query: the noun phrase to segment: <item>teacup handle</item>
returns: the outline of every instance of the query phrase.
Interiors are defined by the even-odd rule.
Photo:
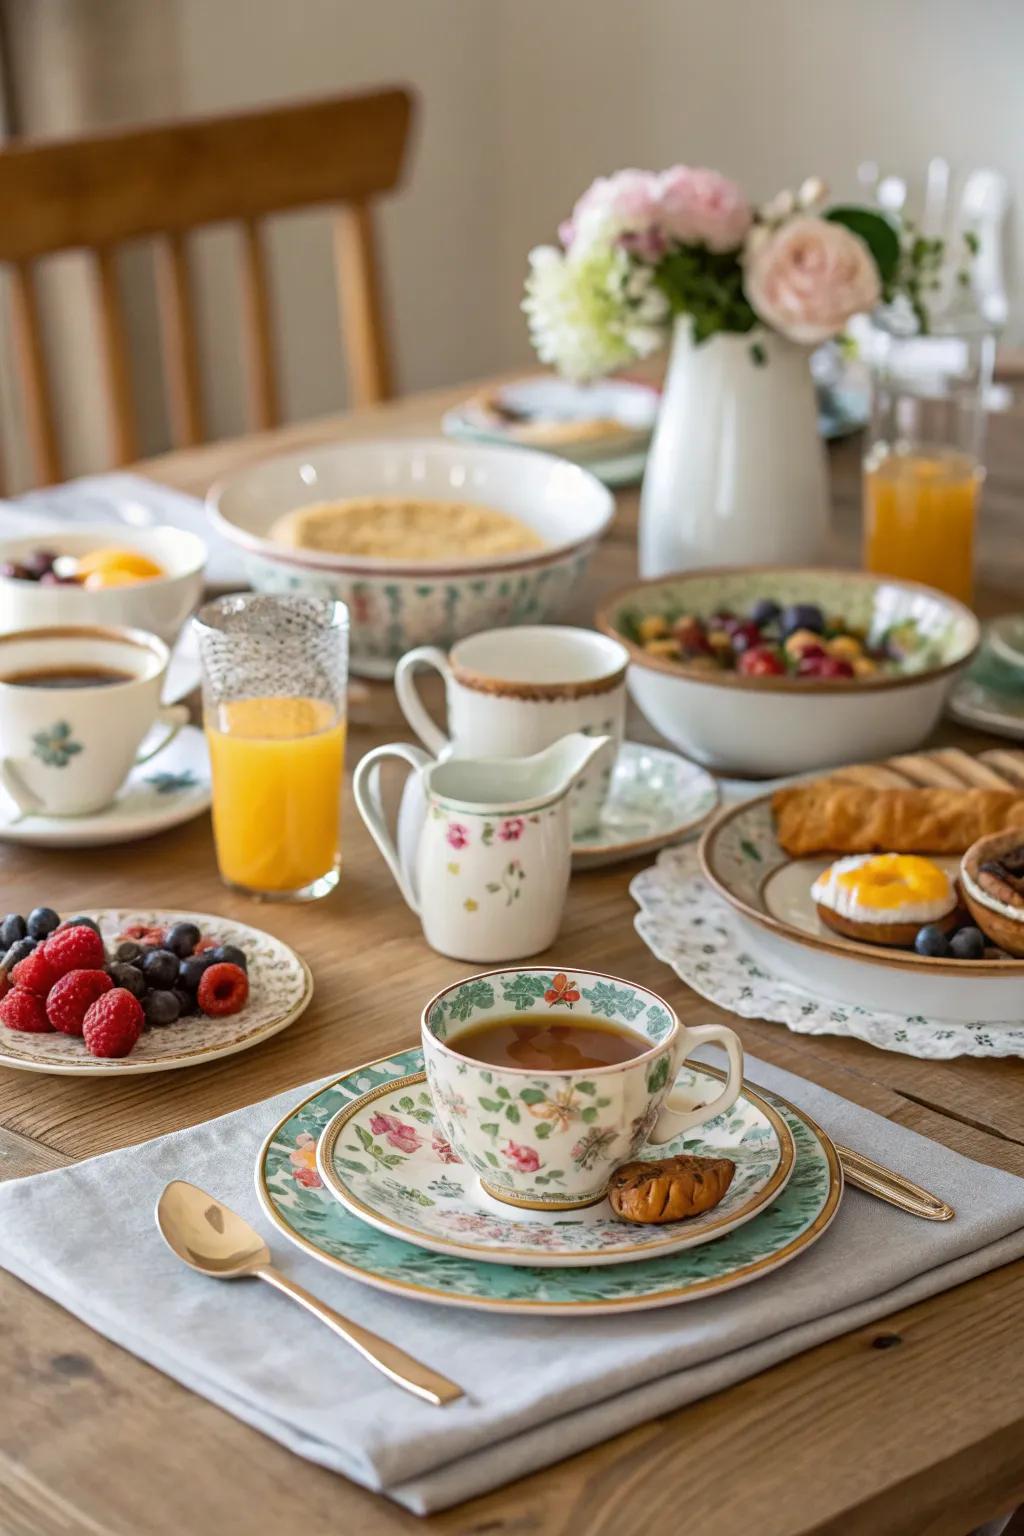
[[[450,747],[449,739],[433,720],[422,703],[415,682],[415,673],[422,666],[434,667],[447,682],[450,676],[450,667],[446,653],[437,647],[421,646],[406,653],[398,662],[395,673],[394,684],[398,701],[408,723],[431,753],[437,758]]]
[[[162,706],[157,712],[156,721],[166,727],[165,732],[157,744],[146,751],[137,755],[134,760],[134,766],[139,766],[149,761],[165,749],[174,739],[183,727],[188,723],[190,716],[187,706],[180,705]]]
[[[399,758],[417,772],[432,763],[431,757],[419,747],[404,743],[393,743],[374,749],[362,757],[355,769],[353,777],[353,793],[360,814],[391,872],[405,901],[412,911],[419,914],[419,902],[415,891],[401,864],[395,841],[387,825],[380,789],[380,771],[382,761],[389,757]]]
[[[680,1032],[685,1052],[674,1063],[676,1072],[699,1044],[711,1042],[721,1044],[727,1053],[729,1068],[727,1081],[722,1091],[711,1103],[694,1108],[680,1109],[673,1108],[671,1091],[666,1099],[649,1140],[658,1145],[670,1140],[682,1131],[710,1120],[730,1109],[740,1093],[743,1077],[743,1048],[738,1035],[729,1027],[716,1024],[686,1027]]]

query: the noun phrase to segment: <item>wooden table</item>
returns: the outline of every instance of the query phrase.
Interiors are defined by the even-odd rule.
[[[479,1536],[644,1536],[705,1527],[718,1535],[956,1536],[1024,1500],[1024,1261],[814,1350],[745,1383],[427,1522],[437,1532]],[[350,804],[346,811],[344,876],[337,891],[317,906],[255,905],[218,882],[207,817],[151,841],[96,853],[3,848],[3,909],[179,906],[215,912],[266,926],[307,956],[317,981],[315,1003],[296,1025],[251,1053],[172,1074],[101,1083],[0,1071],[0,1176],[28,1175],[186,1126],[413,1042],[421,1000],[468,968],[431,953]],[[29,1288],[0,1273],[0,1532],[14,1536],[254,1536],[298,1532],[305,1536],[392,1536],[424,1527],[397,1507],[295,1457],[111,1344]],[[731,1018],[698,998],[653,957],[634,932],[628,884],[643,860],[574,878],[557,955],[627,976],[663,992],[686,1019],[729,1018],[750,1050],[975,1158],[1024,1175],[1024,1061],[920,1061],[843,1038],[794,1036],[780,1026]],[[321,440],[434,431],[442,411],[465,392],[448,390],[351,416],[151,460],[141,470],[168,484],[200,495],[214,476],[271,451]],[[983,610],[1020,606],[1024,556],[1016,525],[1024,502],[1024,454],[1019,416],[993,418],[982,556]],[[597,554],[577,612],[587,619],[599,594],[632,575],[637,497],[627,493],[614,529]],[[373,744],[408,736],[389,685],[375,684],[352,721],[350,765]],[[857,445],[833,450],[838,556],[856,558]],[[944,737],[974,744],[985,740],[945,726]]]

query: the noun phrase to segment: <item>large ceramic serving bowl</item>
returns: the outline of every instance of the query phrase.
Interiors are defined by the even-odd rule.
[[[638,582],[612,596],[597,615],[599,628],[625,643],[630,653],[629,689],[650,723],[689,757],[722,771],[761,776],[775,776],[884,757],[917,747],[935,725],[955,676],[973,658],[979,642],[979,622],[964,605],[938,591],[917,584],[853,571],[787,567],[724,567]],[[734,672],[708,671],[646,652],[632,637],[637,621],[645,616],[690,613],[703,618],[723,608],[745,615],[759,598],[770,598],[782,605],[807,601],[878,637],[892,625],[912,618],[930,643],[929,662],[917,671],[865,679],[810,679],[790,677],[747,677]]]
[[[248,466],[213,486],[207,502],[216,527],[240,552],[253,587],[270,592],[302,590],[346,602],[351,618],[350,668],[362,676],[389,677],[403,652],[425,642],[446,647],[476,630],[556,619],[614,513],[611,493],[588,471],[543,453],[521,449],[441,441],[396,439],[327,446],[290,454]],[[542,535],[546,548],[521,554],[455,563],[409,563],[332,555],[274,544],[267,533],[282,514],[312,502],[375,494],[478,502],[516,517]]]
[[[141,582],[93,590],[75,584],[57,585],[0,577],[0,633],[28,628],[73,627],[135,628],[154,633],[168,645],[173,645],[184,623],[200,599],[207,553],[202,540],[192,533],[171,527],[135,527],[108,524],[46,531],[0,541],[0,563],[21,561],[33,551],[44,548],[60,555],[81,555],[107,545],[132,550],[153,559],[167,574]]]

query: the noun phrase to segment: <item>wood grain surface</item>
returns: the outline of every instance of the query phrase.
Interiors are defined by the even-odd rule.
[[[306,1536],[389,1536],[427,1529],[456,1536],[649,1536],[703,1529],[720,1536],[956,1536],[1024,1500],[1024,1358],[1018,1344],[1024,1309],[1024,1267],[1021,1262],[796,1358],[748,1382],[425,1522],[288,1453],[117,1348],[20,1283],[0,1274],[0,1532],[14,1536],[260,1536],[294,1531]],[[100,1083],[0,1071],[0,1178],[28,1174],[186,1126],[414,1041],[422,1000],[471,967],[433,955],[346,799],[343,877],[336,892],[316,906],[258,905],[219,884],[207,818],[147,842],[93,853],[2,849],[4,910],[22,910],[43,901],[65,912],[107,905],[180,906],[222,914],[267,927],[305,954],[317,980],[314,1004],[292,1028],[250,1053],[157,1078]],[[573,877],[564,926],[549,963],[600,967],[661,991],[687,1020],[728,1019],[753,1052],[970,1156],[1024,1175],[1024,1063],[1016,1060],[917,1061],[841,1037],[795,1037],[779,1025],[736,1019],[699,999],[648,951],[635,932],[628,884],[644,859]],[[348,416],[149,461],[141,470],[166,483],[200,494],[216,475],[276,449],[331,439],[435,431],[442,411],[466,392],[447,390]],[[1021,605],[1024,546],[1017,533],[1024,483],[1020,416],[994,417],[982,537],[980,608],[989,613]],[[588,620],[599,597],[635,570],[636,493],[624,493],[617,520],[577,598],[575,617]],[[349,768],[372,744],[409,737],[389,684],[368,684],[350,722]],[[848,442],[832,452],[837,559],[856,560],[858,447]],[[945,724],[935,743],[992,747],[994,740]],[[635,717],[629,734],[654,739]]]

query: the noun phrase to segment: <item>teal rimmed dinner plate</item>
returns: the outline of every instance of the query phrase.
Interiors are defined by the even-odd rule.
[[[268,1135],[257,1160],[256,1189],[267,1215],[283,1235],[322,1262],[354,1279],[394,1294],[451,1305],[509,1313],[581,1315],[648,1309],[696,1299],[747,1283],[797,1257],[822,1235],[835,1215],[842,1192],[842,1178],[834,1148],[816,1124],[779,1096],[759,1091],[789,1127],[796,1149],[795,1165],[787,1185],[767,1209],[733,1231],[700,1246],[653,1258],[599,1267],[552,1268],[490,1263],[424,1249],[380,1232],[343,1207],[324,1185],[317,1170],[316,1147],[325,1127],[348,1104],[377,1089],[423,1071],[422,1051],[415,1047],[348,1072],[296,1106]],[[439,1180],[452,1169],[439,1161]]]

